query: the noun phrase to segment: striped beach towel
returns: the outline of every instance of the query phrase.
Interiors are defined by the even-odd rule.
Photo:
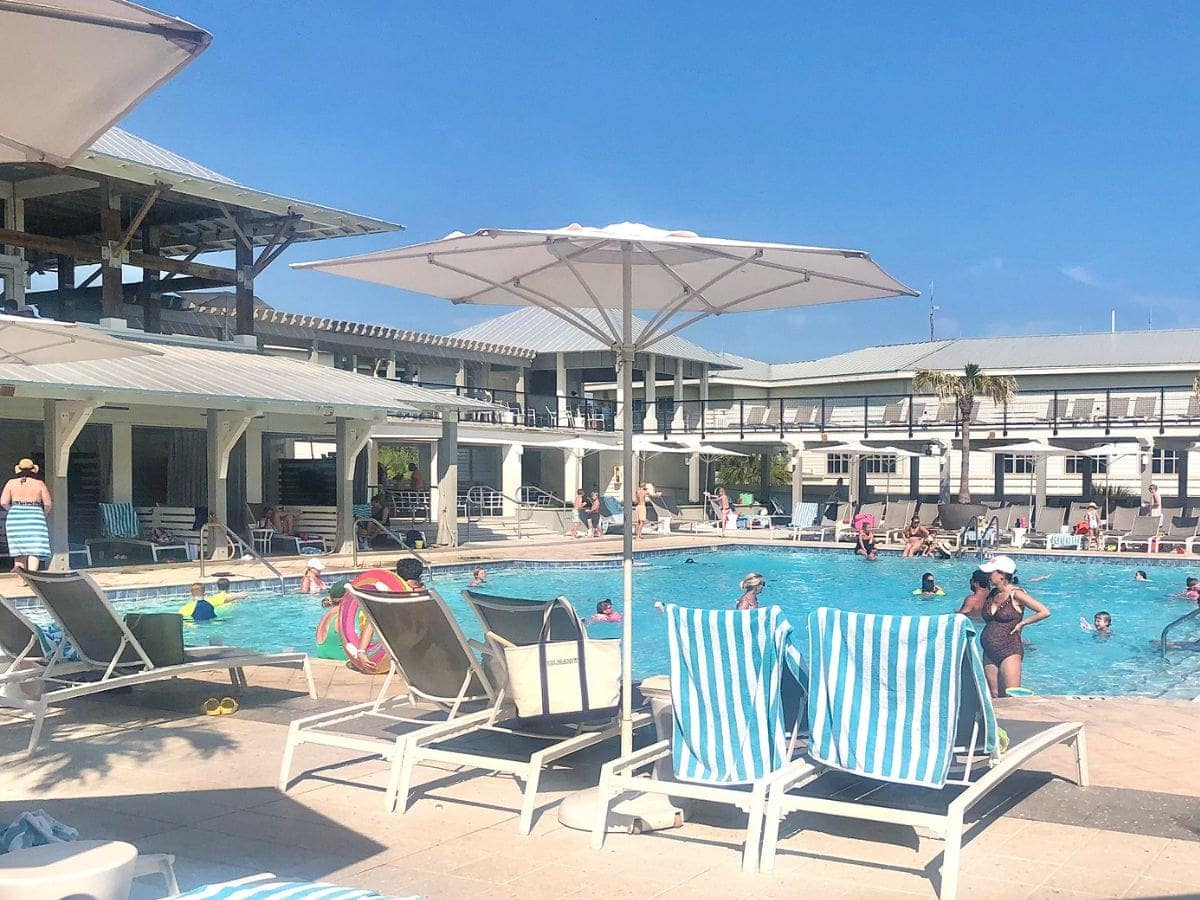
[[[10,508],[4,523],[8,550],[11,555],[17,557],[29,556],[47,559],[52,556],[47,522],[44,510],[40,503],[34,503],[15,501]]]
[[[676,776],[683,780],[723,785],[750,783],[778,769],[788,758],[784,678],[801,687],[808,683],[801,654],[793,642],[793,628],[777,606],[746,611],[690,609],[668,605],[667,612],[674,722],[673,765]]]
[[[140,534],[140,525],[133,503],[110,503],[102,502],[98,504],[102,537],[111,538],[138,538]]]
[[[810,757],[825,765],[885,781],[941,788],[946,783],[956,747],[966,747],[974,733],[976,750],[990,753],[995,751],[997,728],[973,626],[961,615],[925,616],[872,615],[821,608],[809,615],[810,657],[813,668],[809,692]]]
[[[257,876],[197,888],[178,895],[180,899],[187,898],[210,900],[288,900],[390,900],[386,896],[371,890],[345,888],[321,882],[280,881],[271,876]],[[408,900],[419,900],[414,896]]]

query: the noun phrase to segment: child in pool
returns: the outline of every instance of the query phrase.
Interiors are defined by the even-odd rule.
[[[346,580],[342,580],[334,583],[329,589],[327,596],[321,600],[321,605],[327,608],[336,606],[340,604],[345,595],[347,584]]]
[[[1081,630],[1094,633],[1098,637],[1106,638],[1112,636],[1112,619],[1111,614],[1105,611],[1101,611],[1096,613],[1092,624],[1090,624],[1081,616],[1080,623]]]
[[[485,583],[487,574],[485,568],[477,568],[473,570],[473,579],[468,586],[472,588],[481,586]]]
[[[231,584],[228,578],[223,577],[218,579],[216,585],[217,589],[217,593],[208,597],[208,602],[215,608],[244,599],[249,595],[245,592],[230,592],[229,588]]]
[[[320,594],[328,589],[320,574],[325,570],[325,565],[321,560],[314,558],[308,561],[299,586],[299,592],[306,594]]]
[[[1149,580],[1147,573],[1143,570],[1137,570],[1135,573],[1134,580],[1142,582],[1148,582]]]
[[[205,596],[204,584],[197,582],[190,587],[190,600],[179,609],[179,614],[196,622],[211,621],[217,618],[213,604]]]
[[[925,572],[922,576],[922,582],[920,587],[912,593],[925,597],[930,597],[944,595],[945,591],[941,587],[937,585],[934,575],[929,572]]]
[[[1173,596],[1194,601],[1200,601],[1200,580],[1195,577],[1188,577],[1185,583],[1185,587],[1184,591]]]
[[[608,599],[597,602],[595,614],[590,619],[590,623],[618,623],[622,621],[622,614],[614,608],[612,601]]]

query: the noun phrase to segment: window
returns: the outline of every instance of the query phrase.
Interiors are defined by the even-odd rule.
[[[1004,474],[1033,474],[1035,465],[1033,456],[1008,454],[1001,455],[1003,467]]]
[[[896,474],[896,455],[880,454],[882,455],[872,455],[864,457],[865,471],[870,474]]]
[[[1103,457],[1067,456],[1066,461],[1065,474],[1074,475],[1083,475],[1088,469],[1088,461],[1090,458],[1093,474],[1105,474],[1107,471],[1108,459]]]
[[[1157,475],[1160,474],[1176,474],[1178,471],[1178,451],[1174,450],[1155,449],[1152,453],[1152,473]]]
[[[850,454],[829,454],[826,458],[826,474],[844,475],[849,473],[850,469]]]

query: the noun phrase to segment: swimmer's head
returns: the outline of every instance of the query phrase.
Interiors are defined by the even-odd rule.
[[[475,579],[479,580],[483,580],[486,576],[486,570],[482,568],[477,568],[473,570],[473,575]]]
[[[742,590],[759,592],[766,586],[765,578],[760,574],[751,572],[747,574],[742,580],[739,585]]]
[[[340,581],[333,584],[329,589],[328,595],[331,600],[341,600],[345,595],[347,588],[347,581]]]
[[[424,568],[420,560],[414,557],[402,557],[396,562],[395,571],[397,575],[406,581],[411,582],[420,583]]]
[[[932,592],[936,590],[936,581],[934,575],[929,572],[925,572],[922,576],[921,587],[922,591],[928,592]]]
[[[1095,614],[1094,619],[1094,625],[1097,630],[1107,630],[1111,628],[1112,622],[1111,614],[1106,611],[1100,611]]]
[[[969,584],[970,590],[974,591],[978,589],[986,590],[990,588],[990,578],[988,574],[978,569],[971,574]]]
[[[1186,580],[1186,587],[1189,589],[1195,589],[1200,586],[1200,580],[1195,577],[1188,577]]]
[[[1149,581],[1148,576],[1145,570],[1137,570],[1135,573],[1135,580],[1144,581]]]
[[[596,606],[596,613],[599,615],[609,615],[613,609],[613,605],[612,601],[608,599],[605,599],[598,602]]]
[[[693,558],[689,557],[684,560],[685,564],[695,564],[695,560]]]
[[[190,594],[193,598],[204,597],[204,586],[199,582],[191,584]]]
[[[228,578],[223,577],[218,579],[216,585],[219,592],[227,592],[230,587],[230,582]]]

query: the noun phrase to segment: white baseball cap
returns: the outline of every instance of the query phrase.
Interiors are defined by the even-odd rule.
[[[1015,561],[1011,557],[1004,555],[998,555],[983,564],[979,566],[980,571],[987,573],[998,571],[1011,575],[1015,573],[1017,568]]]
[[[312,569],[318,572],[324,571],[326,567],[324,563],[320,559],[312,558],[307,561],[306,568]]]

